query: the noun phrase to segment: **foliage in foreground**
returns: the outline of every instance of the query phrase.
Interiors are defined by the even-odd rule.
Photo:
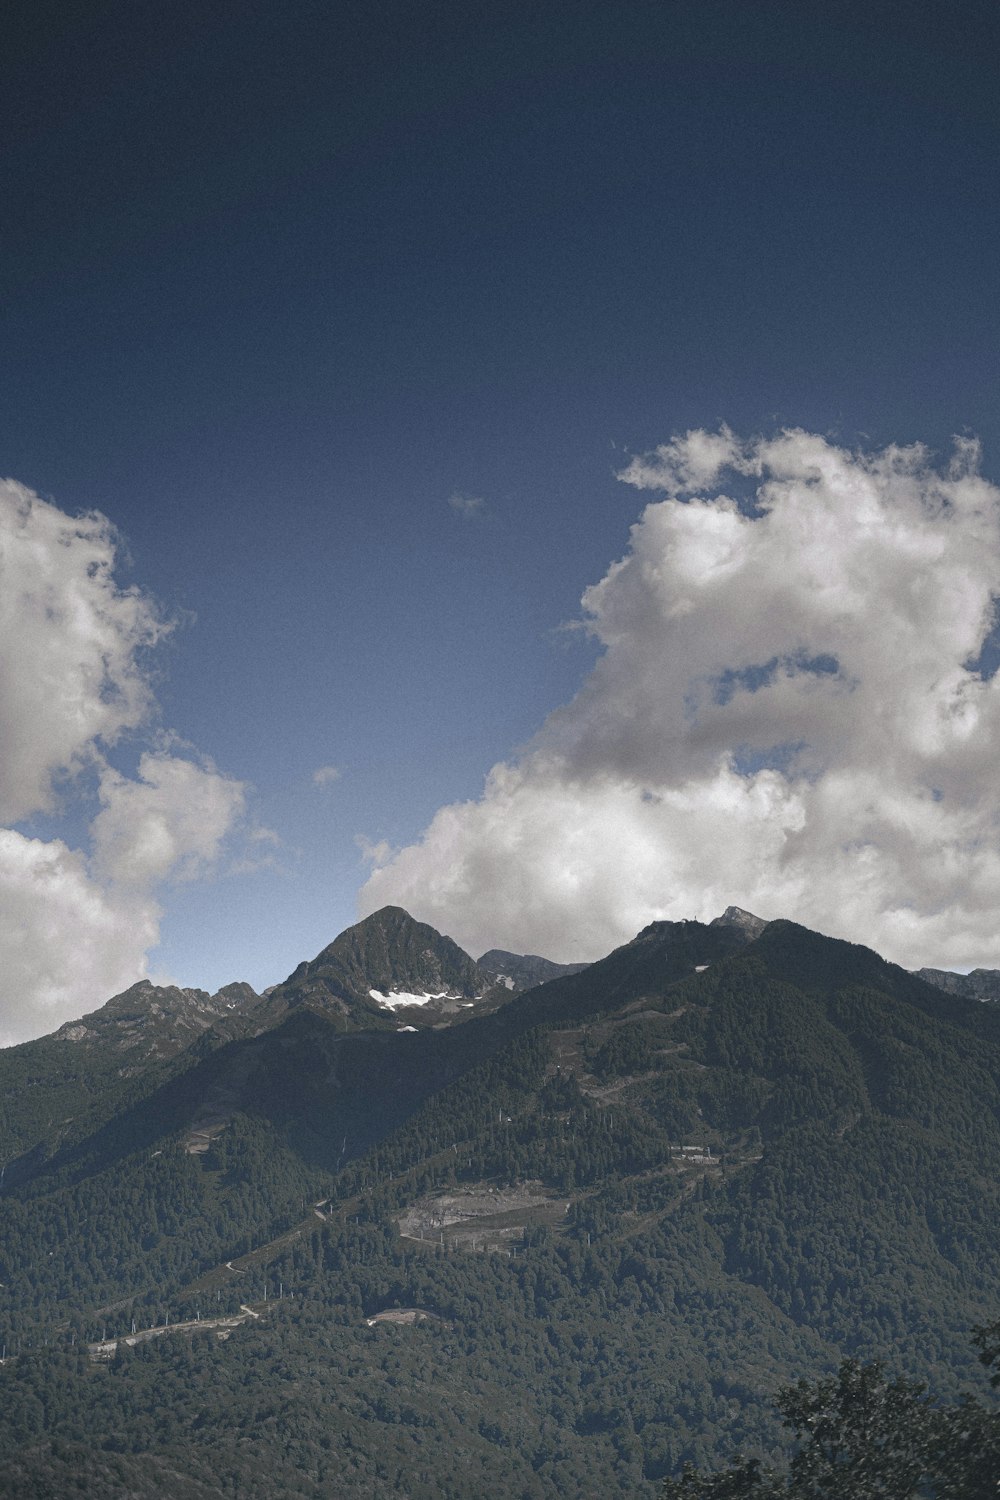
[[[680,1478],[665,1481],[663,1500],[820,1500],[916,1500],[986,1500],[1000,1496],[1000,1415],[968,1397],[949,1407],[934,1406],[920,1383],[886,1378],[880,1365],[844,1360],[836,1376],[812,1384],[804,1381],[780,1391],[777,1404],[787,1427],[793,1430],[799,1445],[786,1474],[764,1469],[757,1459],[738,1460],[720,1474],[704,1475],[688,1465]],[[1000,1322],[974,1331],[983,1364],[1000,1366]],[[992,1385],[1000,1385],[1000,1374],[993,1374]]]

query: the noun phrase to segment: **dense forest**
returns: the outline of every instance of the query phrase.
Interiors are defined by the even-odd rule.
[[[0,1201],[0,1493],[20,1496],[257,1497],[658,1495],[668,1480],[693,1497],[785,1494],[787,1439],[776,1390],[818,1391],[841,1372],[879,1360],[927,1410],[957,1410],[965,1392],[978,1404],[982,1447],[995,1400],[970,1332],[995,1321],[1000,1304],[1000,1018],[992,1008],[941,992],[865,950],[776,922],[749,944],[729,930],[663,922],[601,963],[517,997],[500,1010],[439,1031],[347,1034],[305,1008],[257,1037],[205,1034],[182,1055],[127,1074],[108,1053],[51,1040],[0,1053],[6,1162]]]

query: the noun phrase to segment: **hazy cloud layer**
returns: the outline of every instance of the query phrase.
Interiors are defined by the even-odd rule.
[[[61,839],[39,840],[8,826],[0,829],[0,1046],[46,1032],[92,1008],[146,973],[146,955],[158,940],[160,912],[155,893],[162,881],[193,878],[212,865],[243,809],[245,789],[168,740],[142,754],[136,780],[112,770],[105,756],[117,739],[146,725],[155,707],[146,655],[169,628],[148,596],[115,582],[116,538],[112,525],[98,512],[74,518],[11,480],[0,484],[0,821],[10,826],[39,811],[56,812],[72,806],[86,776],[99,782],[100,809],[91,824],[88,849],[74,849]]]
[[[975,669],[1000,591],[1000,490],[980,477],[978,446],[963,439],[943,469],[920,446],[854,453],[801,430],[744,443],[727,430],[689,433],[631,462],[620,477],[640,490],[661,492],[633,527],[628,551],[583,598],[585,619],[604,652],[574,702],[552,714],[522,760],[493,768],[480,801],[442,808],[418,844],[400,851],[370,877],[360,896],[363,912],[393,901],[449,932],[473,952],[495,945],[564,959],[596,957],[655,917],[712,917],[731,902],[868,943],[902,964],[1000,965],[1000,838],[996,748],[1000,726],[1000,687]]]

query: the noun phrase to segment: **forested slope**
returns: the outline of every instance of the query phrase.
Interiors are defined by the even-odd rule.
[[[89,1137],[58,1150],[5,1191],[0,1297],[9,1357],[0,1374],[0,1436],[8,1494],[69,1494],[79,1478],[90,1495],[449,1496],[649,1495],[687,1460],[713,1465],[738,1449],[772,1458],[782,1445],[770,1398],[781,1383],[830,1371],[845,1353],[881,1358],[945,1396],[985,1386],[968,1334],[1000,1309],[1000,1044],[994,1012],[933,989],[867,951],[776,922],[750,944],[730,929],[659,923],[602,963],[517,998],[498,1012],[440,1032],[344,1035],[308,1013],[261,1037],[211,1048]],[[241,1316],[241,1325],[171,1333],[95,1359],[85,1345],[156,1323]]]

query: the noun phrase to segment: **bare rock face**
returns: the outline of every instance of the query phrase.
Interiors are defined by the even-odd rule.
[[[212,1026],[238,1034],[243,1017],[255,1008],[260,998],[249,984],[242,982],[231,983],[213,995],[201,989],[157,985],[143,979],[78,1021],[66,1024],[54,1034],[54,1040],[109,1045],[127,1056],[126,1061],[137,1066],[174,1056]]]
[[[976,969],[967,974],[938,970],[931,968],[923,968],[917,971],[917,977],[948,993],[965,998],[994,1003],[1000,1002],[1000,970]]]
[[[759,936],[769,924],[767,921],[737,906],[730,905],[721,916],[714,919],[709,925],[714,926],[726,926],[735,927],[745,934],[747,940],[751,941]]]

